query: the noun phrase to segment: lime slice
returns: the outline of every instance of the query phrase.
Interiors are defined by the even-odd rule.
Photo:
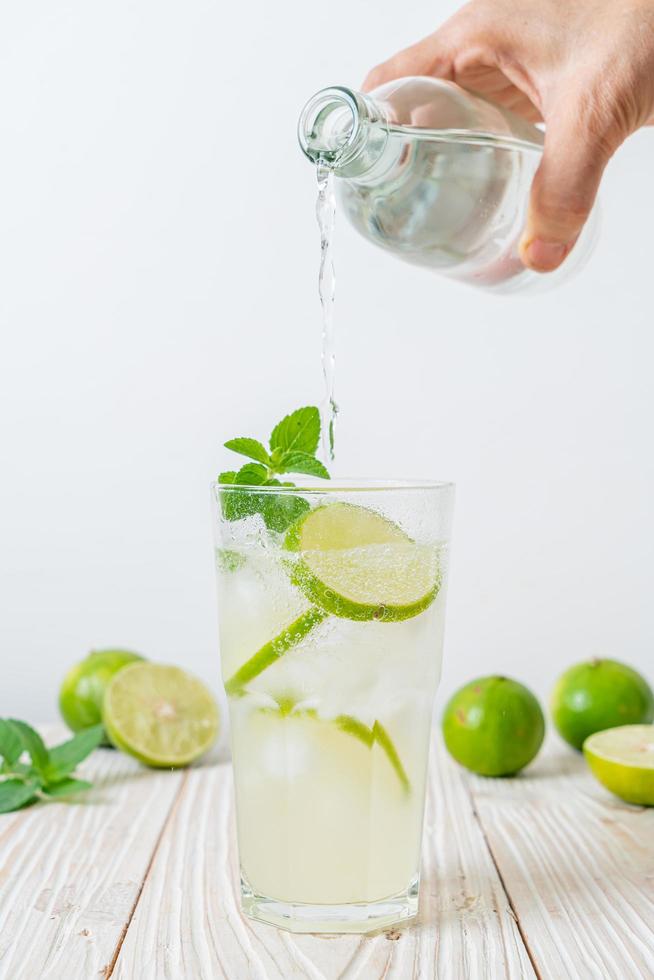
[[[291,573],[293,583],[300,588],[310,601],[330,613],[350,620],[396,622],[418,615],[434,601],[440,586],[440,574],[436,552],[433,547],[417,544],[397,525],[371,509],[344,503],[333,503],[316,508],[305,515],[290,528],[285,539],[285,548],[299,553],[299,558]]]
[[[217,735],[219,720],[218,708],[212,694],[201,681],[180,668],[166,665],[141,662],[127,667],[116,674],[106,689],[103,707],[103,720],[108,736],[114,745],[147,765],[162,768],[184,766],[201,756],[213,743]]]
[[[583,744],[583,751],[592,773],[606,788],[626,802],[647,806],[654,806],[654,725],[626,725],[599,732],[588,737]]]
[[[316,626],[326,618],[327,613],[322,610],[312,607],[293,622],[274,638],[263,646],[236,671],[225,683],[225,689],[228,696],[240,696],[245,686],[306,636]]]

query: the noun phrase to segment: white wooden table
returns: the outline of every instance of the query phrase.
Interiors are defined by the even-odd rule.
[[[413,926],[369,937],[295,936],[245,920],[239,912],[230,766],[224,759],[182,772],[149,772],[116,751],[100,750],[82,767],[96,785],[83,803],[41,805],[0,817],[0,977],[4,980],[108,980],[250,980],[337,980],[392,980],[539,978],[543,980],[652,980],[654,976],[654,811],[622,804],[593,782],[580,757],[553,740],[523,778],[492,781],[470,776],[451,762],[438,742],[433,753],[426,822],[420,918]]]

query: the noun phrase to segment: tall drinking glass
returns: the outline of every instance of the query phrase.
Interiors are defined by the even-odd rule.
[[[243,909],[250,917],[298,932],[366,932],[408,919],[417,913],[424,798],[434,698],[440,674],[449,540],[454,493],[451,483],[358,483],[265,488],[215,484],[212,488],[219,609],[222,673],[229,702]]]

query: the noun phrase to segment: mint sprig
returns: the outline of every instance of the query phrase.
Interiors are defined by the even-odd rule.
[[[328,470],[316,456],[320,440],[321,423],[319,409],[314,406],[305,406],[286,416],[274,427],[270,437],[268,450],[259,440],[248,437],[238,437],[227,441],[224,447],[250,459],[238,470],[223,471],[219,476],[219,483],[236,487],[278,486],[283,487],[297,486],[292,482],[282,482],[276,477],[286,474],[303,474],[325,479],[330,479]],[[260,513],[269,529],[282,533],[310,507],[306,500],[294,494],[238,493],[233,490],[221,494],[222,511],[226,520],[237,520]]]
[[[72,775],[77,765],[101,743],[104,733],[103,725],[96,725],[78,732],[70,739],[50,749],[46,747],[40,735],[26,722],[14,719],[0,719],[0,813],[14,811],[41,798],[64,798],[89,788],[91,784]],[[21,761],[26,754],[30,762]]]

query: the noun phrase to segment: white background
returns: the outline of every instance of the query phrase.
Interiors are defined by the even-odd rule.
[[[314,176],[295,144],[295,120],[305,98],[327,83],[358,85],[371,65],[434,28],[455,4],[332,1],[328,4],[149,0],[43,2],[3,5],[0,15],[0,609],[0,712],[42,721],[56,717],[56,692],[65,669],[93,647],[120,645],[190,667],[219,690],[217,635],[207,484],[230,461],[220,443],[237,433],[263,437],[282,413],[321,398]],[[442,697],[476,674],[502,671],[523,680],[545,696],[560,669],[592,654],[615,656],[654,674],[654,519],[652,248],[654,132],[633,137],[612,162],[603,187],[604,231],[593,262],[573,284],[537,299],[493,298],[396,262],[339,224],[336,244],[338,357],[337,394],[341,408],[336,472],[342,475],[449,478],[459,485]]]

